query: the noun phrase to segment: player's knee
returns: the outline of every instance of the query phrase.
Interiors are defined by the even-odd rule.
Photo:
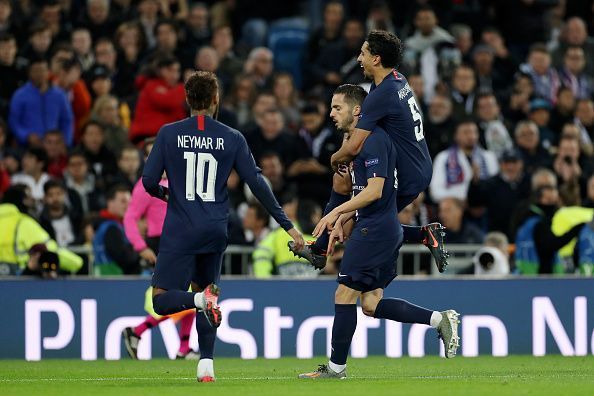
[[[376,306],[377,308],[377,304],[374,300],[373,302],[367,300],[361,302],[362,311],[365,315],[370,317],[374,317]]]
[[[154,311],[159,315],[167,315],[166,308],[163,303],[162,298],[162,293],[158,293],[160,294],[154,294],[152,298],[153,306]]]

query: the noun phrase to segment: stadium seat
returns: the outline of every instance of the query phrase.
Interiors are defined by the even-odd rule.
[[[288,72],[292,74],[296,87],[300,89],[302,82],[302,67],[303,51],[308,38],[308,24],[304,19],[298,18],[282,19],[274,23],[269,27],[268,34],[268,46],[274,55],[274,70]]]

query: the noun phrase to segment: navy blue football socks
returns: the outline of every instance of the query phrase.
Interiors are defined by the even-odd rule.
[[[430,321],[433,311],[412,304],[405,300],[394,298],[383,298],[378,304],[375,310],[374,317],[380,319],[388,319],[403,323],[417,323],[430,325]]]
[[[194,296],[196,293],[178,290],[169,290],[164,293],[153,296],[153,307],[156,313],[160,315],[167,315],[183,311],[189,309],[196,308],[194,301]]]
[[[331,193],[330,198],[325,208],[323,215],[325,216],[335,208],[346,202],[350,200],[350,195],[344,195],[338,193],[332,189]],[[329,235],[327,232],[323,232],[321,236],[316,239],[315,243],[311,247],[312,251],[316,254],[322,254],[326,252],[328,246],[329,240]]]
[[[338,365],[342,365],[346,364],[348,354],[352,339],[356,329],[357,321],[357,315],[356,304],[335,304],[335,313],[332,331],[332,338],[331,343],[332,345],[331,362]]]
[[[413,243],[422,243],[423,241],[423,236],[422,227],[418,226],[402,225],[403,230],[404,242]]]
[[[209,322],[203,312],[197,310],[196,315],[196,328],[198,335],[198,339],[200,354],[200,359],[213,359],[214,352],[214,348],[216,337],[216,329]]]

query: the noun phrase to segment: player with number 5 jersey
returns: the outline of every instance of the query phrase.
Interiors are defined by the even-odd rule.
[[[385,31],[373,30],[368,36],[362,47],[358,60],[363,70],[365,77],[372,80],[370,91],[363,103],[358,123],[350,138],[331,158],[332,166],[336,171],[339,164],[348,163],[360,152],[367,137],[378,127],[384,129],[395,145],[397,157],[397,169],[398,189],[397,208],[399,212],[415,200],[419,194],[428,188],[432,175],[432,163],[425,138],[421,113],[413,92],[405,77],[396,70],[402,56],[402,43],[396,35]],[[438,270],[442,273],[447,265],[448,255],[444,245],[444,228],[438,223],[434,223],[421,227],[403,225],[405,242],[422,243],[428,247],[435,258]]]
[[[155,271],[152,280],[154,310],[160,315],[166,315],[192,308],[197,309],[196,322],[201,358],[198,365],[197,377],[200,382],[214,381],[213,354],[216,329],[221,323],[221,313],[217,303],[219,293],[218,284],[224,251],[227,245],[227,231],[229,207],[227,185],[227,180],[233,168],[276,221],[290,234],[296,244],[303,247],[304,243],[302,235],[293,225],[281,208],[262,176],[242,134],[213,118],[217,111],[219,100],[217,77],[212,73],[199,71],[191,75],[185,84],[186,99],[191,109],[191,117],[161,127],[144,169],[142,180],[146,191],[153,196],[166,200],[168,204]],[[169,188],[159,184],[164,171],[168,174]],[[192,292],[187,291],[191,284]]]

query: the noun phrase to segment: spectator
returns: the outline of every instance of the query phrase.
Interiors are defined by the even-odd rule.
[[[102,125],[95,121],[90,121],[84,126],[80,148],[86,156],[89,163],[90,167],[96,178],[96,183],[103,187],[107,179],[112,176],[117,172],[116,156],[105,146],[105,132]]]
[[[103,126],[105,135],[105,144],[108,150],[117,155],[128,141],[128,132],[123,123],[120,113],[129,113],[128,105],[124,103],[120,105],[116,97],[109,95],[102,95],[96,99],[91,114],[91,119],[99,123]]]
[[[560,204],[559,192],[557,188],[557,179],[554,173],[546,169],[539,169],[532,177],[531,184],[533,199],[533,205],[518,212],[515,216],[519,221],[513,222],[520,225],[517,229],[515,240],[516,244],[515,259],[515,264],[520,274],[538,274],[565,273],[565,264],[561,262],[557,254],[559,249],[568,243],[577,236],[585,223],[578,224],[562,235],[557,236],[551,231],[552,219]]]
[[[9,122],[12,130],[18,142],[22,145],[28,144],[34,146],[39,146],[43,137],[48,130],[59,129],[64,133],[66,143],[71,146],[73,142],[73,116],[71,107],[65,94],[60,88],[50,86],[48,64],[46,60],[37,58],[31,61],[29,68],[29,81],[15,92],[11,100]]]
[[[190,71],[191,73],[195,68],[195,70],[208,71],[217,74],[217,70],[219,66],[219,60],[217,52],[212,47],[208,46],[203,46],[196,52],[193,66]]]
[[[447,228],[447,243],[464,243],[469,244],[478,243],[482,243],[483,239],[482,232],[474,225],[464,220],[464,202],[458,198],[448,197],[450,198],[445,198],[439,202],[439,220]]]
[[[58,62],[54,75],[54,84],[63,90],[70,99],[69,103],[72,109],[74,120],[74,128],[76,137],[80,137],[80,130],[89,117],[92,103],[91,96],[85,84],[81,78],[82,69],[78,61],[71,52],[68,59]]]
[[[2,75],[2,84],[0,84],[0,117],[7,118],[9,111],[9,105],[10,99],[19,86],[26,80],[26,74],[23,69],[23,65],[18,63],[16,58],[17,50],[17,45],[15,37],[9,33],[0,33],[0,75]],[[5,3],[0,0],[0,7]]]
[[[570,137],[578,140],[580,147],[580,152],[586,157],[591,157],[594,153],[594,147],[588,135],[581,130],[578,125],[570,122],[565,124],[561,129],[561,138],[566,137]]]
[[[273,79],[273,92],[278,104],[278,106],[287,124],[287,128],[294,133],[299,127],[301,120],[301,115],[299,111],[300,103],[298,93],[294,83],[292,75],[290,73],[282,72],[280,73],[276,73]]]
[[[503,80],[507,82],[513,79],[513,76],[516,72],[518,67],[517,63],[510,53],[500,32],[496,28],[488,27],[482,31],[481,36],[483,42],[487,45],[492,48],[494,52],[493,69],[500,73]]]
[[[144,36],[146,39],[147,48],[151,48],[151,49],[155,46],[156,42],[154,31],[158,21],[160,4],[158,0],[140,0],[138,4],[138,21],[141,26],[143,30]]]
[[[174,58],[165,56],[156,61],[157,75],[153,77],[141,76],[137,79],[137,87],[141,90],[136,107],[130,131],[130,141],[137,142],[144,138],[155,136],[162,125],[182,119],[186,116],[184,85],[180,82],[180,63]]]
[[[139,256],[154,266],[156,263],[156,258],[159,251],[159,242],[166,213],[167,205],[165,201],[152,197],[146,192],[140,180],[137,181],[132,192],[131,199],[123,220],[126,236]],[[146,237],[143,238],[138,224],[142,219],[146,219]],[[145,153],[147,158],[155,140],[150,139],[145,142]],[[166,187],[168,186],[168,181],[164,174],[160,184]]]
[[[75,53],[77,59],[81,65],[83,73],[87,71],[92,67],[95,62],[94,55],[92,49],[92,40],[90,32],[87,28],[80,27],[73,30],[71,34],[71,39],[70,43]]]
[[[498,231],[504,233],[508,238],[513,240],[513,236],[510,232],[510,217],[501,214],[511,213],[516,206],[518,202],[529,198],[530,194],[530,181],[529,176],[523,171],[523,163],[521,153],[517,150],[513,148],[503,152],[500,158],[500,166],[501,172],[497,175],[485,180],[479,180],[473,179],[469,186],[468,195],[468,206],[472,208],[475,207],[482,207],[487,209],[487,227],[488,231]]]
[[[492,93],[485,93],[478,96],[476,102],[476,112],[478,123],[481,144],[488,150],[491,151],[499,157],[503,152],[513,147],[513,142],[503,118],[501,114],[500,108],[496,98]]]
[[[80,201],[75,204],[70,204],[71,196],[68,195],[65,185],[60,181],[53,179],[49,179],[44,186],[44,204],[40,216],[40,224],[57,243],[61,247],[66,247],[72,245],[80,245],[86,242],[82,228],[82,213],[75,208],[77,203],[80,208]]]
[[[525,172],[530,175],[539,168],[551,168],[552,166],[553,159],[550,153],[540,143],[538,126],[533,122],[525,119],[517,124],[514,132],[515,138],[515,142],[522,156]]]
[[[500,232],[490,232],[485,237],[483,247],[477,251],[473,258],[474,270],[474,275],[506,275],[510,273],[509,254],[509,244],[507,236]]]
[[[562,201],[566,204],[573,202],[577,199],[577,205],[579,205],[581,190],[586,191],[587,175],[592,174],[592,168],[588,159],[581,155],[580,149],[579,138],[575,136],[570,136],[566,135],[561,137],[556,155],[553,164],[553,169],[558,177],[559,193]]]
[[[47,172],[49,176],[62,179],[64,170],[65,170],[68,160],[67,149],[62,132],[58,130],[49,130],[43,138],[43,147],[48,156]]]
[[[116,184],[128,187],[131,192],[140,177],[140,168],[141,162],[139,150],[134,146],[129,143],[123,147],[122,146],[118,159],[118,171],[110,180],[112,185]]]
[[[477,91],[482,92],[493,92],[497,94],[503,93],[507,87],[509,81],[502,71],[495,67],[495,50],[487,44],[480,44],[475,47],[472,53],[472,62],[476,76],[477,82]]]
[[[576,100],[570,87],[561,86],[557,93],[557,101],[555,107],[551,110],[549,125],[550,129],[556,133],[559,133],[565,124],[573,122],[576,104]]]
[[[552,55],[555,66],[559,67],[562,65],[564,56],[568,47],[575,46],[582,48],[584,53],[585,59],[589,60],[594,59],[594,38],[588,36],[588,32],[584,20],[581,18],[576,16],[568,19],[563,27],[559,42]],[[594,62],[588,61],[586,64],[585,73],[591,77],[594,77]]]
[[[297,159],[288,167],[287,176],[295,181],[299,188],[299,196],[306,196],[321,205],[325,203],[328,197],[328,186],[331,185],[333,172],[329,167],[331,155],[340,148],[343,138],[324,123],[325,118],[315,103],[310,103],[301,110],[302,125],[298,132],[296,147]]]
[[[582,136],[583,141],[587,134],[591,142],[594,141],[594,101],[591,99],[581,99],[583,100],[578,100],[576,106],[574,123],[580,128],[580,132]]]
[[[20,184],[27,186],[31,192],[31,196],[36,204],[37,213],[39,212],[44,196],[43,185],[49,180],[49,176],[46,172],[48,160],[48,157],[43,148],[35,147],[30,147],[25,153],[21,161],[22,172],[15,174],[12,178],[11,182],[13,185]]]
[[[118,70],[117,69],[118,59],[116,50],[113,42],[108,38],[104,37],[95,41],[94,54],[95,60],[97,65],[102,65],[108,69],[110,75],[115,75]]]
[[[293,183],[288,183],[284,175],[284,167],[279,155],[273,152],[265,152],[261,157],[258,163],[262,170],[262,174],[267,178],[271,185],[272,190],[276,198],[280,202],[282,202],[285,195],[293,196],[297,196],[297,186]]]
[[[137,95],[134,83],[135,79],[140,67],[140,60],[145,58],[146,44],[146,40],[142,29],[138,22],[124,22],[118,28],[115,35],[115,43],[117,51],[117,84],[114,88],[115,93],[122,99],[129,100]],[[107,76],[111,77],[113,69],[108,72]]]
[[[75,151],[69,155],[67,168],[64,174],[64,180],[67,187],[77,193],[81,204],[83,215],[85,216],[92,212],[97,212],[101,209],[103,202],[103,191],[96,186],[95,175],[89,171],[88,159],[82,151]]]
[[[239,75],[235,80],[231,90],[231,93],[226,104],[227,107],[236,114],[238,123],[238,129],[244,131],[249,124],[253,122],[252,113],[252,107],[255,101],[257,94],[256,86],[253,80],[247,75]]]
[[[466,199],[469,185],[472,180],[484,180],[495,175],[500,171],[496,156],[492,152],[482,149],[478,143],[478,130],[476,124],[471,121],[465,121],[457,125],[454,138],[455,144],[448,149],[441,152],[437,155],[433,164],[433,178],[429,188],[432,200],[438,202],[447,197],[453,197],[463,201]]]
[[[362,83],[364,80],[357,58],[361,50],[361,46],[365,40],[365,30],[363,24],[357,19],[353,19],[346,20],[342,36],[342,40],[326,45],[324,51],[317,56],[307,67],[312,79],[311,83],[318,85],[323,88],[326,96],[331,96],[331,94],[338,85],[345,83]]]
[[[513,122],[517,122],[526,118],[529,112],[530,106],[530,100],[534,93],[534,85],[530,76],[522,73],[517,73],[514,78],[514,83],[509,94],[504,112],[506,118]]]
[[[231,86],[233,80],[236,75],[240,74],[243,68],[243,62],[234,54],[233,49],[234,44],[233,37],[233,33],[229,26],[221,26],[214,29],[211,44],[217,53],[220,63],[218,69],[218,77],[223,81],[223,89],[226,93]]]
[[[455,123],[452,116],[452,102],[450,98],[442,94],[437,93],[433,98],[430,103],[428,110],[425,114],[426,115],[423,121],[425,127],[426,139],[432,159],[441,151],[446,149],[452,142],[454,135]]]
[[[544,44],[537,43],[531,46],[528,57],[528,62],[520,65],[520,71],[530,76],[534,85],[535,94],[553,104],[555,103],[557,91],[560,86],[560,80],[556,71],[551,64],[551,57]]]
[[[17,34],[17,26],[15,26],[13,15],[13,9],[12,4],[10,0],[0,0],[0,34]]]
[[[251,118],[250,122],[243,129],[249,132],[258,127],[258,120],[261,119],[265,112],[273,108],[278,108],[277,100],[273,93],[265,91],[258,94],[255,99],[252,106],[250,114]]]
[[[412,71],[419,71],[425,78],[425,97],[427,101],[431,100],[438,82],[438,76],[450,77],[452,67],[460,63],[461,59],[459,51],[454,47],[454,38],[445,30],[438,26],[438,21],[434,10],[428,7],[421,7],[416,13],[414,18],[415,34],[405,40],[405,44],[406,50],[404,54],[404,64]]]
[[[426,115],[427,111],[427,104],[425,100],[424,93],[424,80],[422,74],[412,74],[406,77],[409,84],[413,91],[417,103],[420,107],[421,113]]]
[[[78,25],[86,27],[90,31],[93,41],[97,41],[99,38],[112,36],[116,26],[109,17],[110,11],[110,0],[87,0],[86,12],[81,17]]]
[[[266,89],[271,87],[271,81],[273,70],[273,54],[267,47],[256,47],[249,54],[246,62],[244,66],[244,72],[251,77],[259,89]]]
[[[558,138],[558,132],[557,134],[548,127],[550,116],[551,106],[549,102],[544,99],[538,98],[530,101],[529,114],[528,119],[533,122],[538,126],[539,130],[540,143],[547,149],[548,149],[557,144]]]
[[[305,260],[295,256],[286,248],[287,244],[290,239],[286,233],[280,227],[269,233],[257,246],[252,255],[253,259],[253,267],[254,275],[258,278],[268,278],[274,275],[315,278],[319,273]],[[311,201],[305,200],[300,200],[298,204],[297,213],[296,217],[291,218],[290,211],[287,215],[299,229],[303,232],[305,241],[309,241],[314,239],[310,235],[314,227],[321,218],[322,213],[321,208]]]
[[[466,65],[460,65],[454,71],[451,82],[452,84],[451,97],[453,105],[453,118],[459,121],[472,115],[474,107],[475,95],[475,77],[473,69]]]
[[[56,0],[45,0],[39,7],[39,20],[48,25],[51,32],[53,41],[58,42],[68,39],[71,28],[70,20],[62,20],[62,5]]]
[[[193,65],[195,51],[189,51],[180,46],[179,33],[177,23],[171,19],[160,19],[155,26],[155,45],[147,57],[148,60],[152,61],[165,54],[175,57],[180,63],[183,70]]]
[[[94,225],[95,231],[95,235],[93,241],[93,248],[95,256],[95,275],[106,275],[139,274],[141,269],[140,264],[140,257],[128,240],[125,233],[122,221],[128,207],[130,199],[130,192],[126,187],[117,185],[110,188],[106,195],[107,204],[106,208],[101,211],[99,218]]]
[[[194,53],[199,48],[208,43],[211,35],[209,24],[209,11],[207,5],[201,2],[199,2],[192,5],[182,27],[184,41],[183,46],[188,49],[188,52]],[[213,40],[216,33],[213,33]]]
[[[161,7],[160,10],[162,14],[165,18],[173,18],[176,20],[185,20],[188,16],[188,0],[172,0],[165,3],[160,3]]]
[[[279,155],[285,166],[290,166],[296,158],[296,153],[294,149],[296,142],[295,137],[285,132],[283,116],[277,108],[271,108],[264,111],[264,113],[256,118],[258,128],[246,136],[249,145],[256,161],[259,162],[264,153],[271,151]]]
[[[254,202],[249,204],[243,219],[243,226],[246,242],[252,245],[259,245],[262,240],[264,240],[271,231],[269,227],[270,220],[270,216],[261,204]]]
[[[471,27],[465,24],[458,23],[451,26],[449,30],[454,39],[454,43],[460,54],[462,61],[467,64],[471,63],[473,43],[472,31]]]
[[[89,89],[91,95],[95,99],[101,96],[111,94],[113,84],[111,78],[111,73],[106,66],[99,64],[95,64],[89,71],[86,76]]]
[[[393,22],[392,13],[390,8],[385,0],[374,0],[371,4],[371,6],[368,13],[365,27],[367,31],[378,30],[383,30],[388,31],[394,34],[396,33],[396,29]]]
[[[46,58],[50,49],[52,42],[52,33],[48,25],[42,22],[37,22],[31,26],[28,41],[29,41],[28,45],[23,48],[20,55],[27,64],[33,59]]]
[[[4,274],[17,275],[25,269],[29,260],[29,249],[37,244],[44,244],[48,250],[58,254],[61,269],[73,273],[77,272],[83,265],[82,259],[75,254],[59,246],[37,222],[27,214],[29,209],[28,205],[33,205],[31,198],[28,194],[26,186],[15,185],[5,192],[0,205],[0,227],[3,231],[0,235],[0,246],[18,246],[20,249],[0,249],[0,271]]]
[[[567,48],[563,58],[563,66],[560,68],[559,73],[560,80],[563,85],[570,88],[575,98],[580,99],[586,99],[591,97],[594,90],[594,83],[592,77],[588,76],[584,73],[586,62],[584,51],[581,47],[576,46],[572,46]]]
[[[304,63],[306,70],[320,55],[324,53],[326,48],[329,44],[336,43],[340,40],[344,14],[344,7],[341,1],[335,0],[327,2],[324,8],[323,19],[323,25],[314,30],[311,34],[306,45]],[[314,83],[312,79],[309,75],[305,77],[313,82],[306,85],[310,86]]]

